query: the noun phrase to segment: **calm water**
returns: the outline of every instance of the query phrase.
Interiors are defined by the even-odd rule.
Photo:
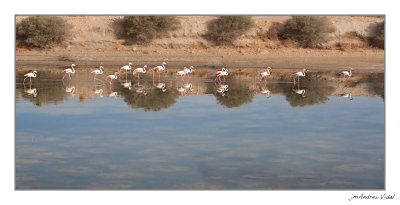
[[[83,78],[62,82],[60,76],[53,76],[42,72],[41,78],[34,79],[32,84],[21,85],[22,78],[17,75],[16,96],[16,150],[15,155],[16,189],[86,189],[195,190],[202,189],[225,190],[249,190],[352,189],[385,189],[385,148],[383,75],[376,77],[367,76],[354,83],[350,80],[345,82],[305,81],[298,85],[276,81],[264,83],[232,76],[224,83],[216,84],[209,78],[190,77],[183,80],[163,77],[155,82],[149,77],[116,81],[112,85],[95,83],[91,78]],[[338,86],[343,93],[349,97],[341,97],[337,90]],[[165,88],[157,88],[158,83],[165,83]]]

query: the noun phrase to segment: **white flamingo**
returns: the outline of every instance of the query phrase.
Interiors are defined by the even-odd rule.
[[[184,70],[180,70],[179,72],[178,70],[176,75],[179,76],[185,76],[187,74]],[[185,68],[186,68],[186,67],[185,66]]]
[[[343,71],[339,74],[343,75],[343,78],[350,77],[352,76],[352,72],[353,68],[351,68],[347,71],[348,70],[344,71]]]
[[[140,78],[139,74],[142,73],[146,73],[146,71],[147,65],[144,65],[143,68],[137,68],[133,70],[133,75],[137,74],[138,80]]]
[[[119,72],[114,72],[116,73],[106,76],[106,81],[108,81],[111,86],[112,80],[118,79]]]
[[[194,67],[192,66],[188,67],[190,68],[184,67],[183,71],[185,72],[185,75],[189,74],[195,71]]]
[[[271,70],[272,68],[268,66],[269,67],[265,70],[267,71],[263,71],[259,73],[260,78],[260,82],[263,78],[264,79],[269,76],[271,75]]]
[[[308,69],[304,68],[303,70],[298,72],[294,73],[294,85],[296,81],[295,79],[296,75],[298,80],[297,81],[299,84],[299,77],[305,77],[306,75],[306,71],[308,71]]]
[[[159,80],[160,78],[160,73],[161,71],[165,71],[166,69],[165,65],[167,64],[166,62],[162,62],[162,64],[158,66],[154,67],[151,69],[153,72],[153,80],[154,78],[154,72],[158,72],[159,74]]]
[[[103,71],[103,66],[100,66],[99,69],[96,69],[90,72],[93,74],[94,74],[94,80],[98,80],[102,82],[102,80],[95,77],[98,75],[99,75],[103,74],[104,70]]]
[[[24,75],[25,78],[24,79],[23,84],[25,84],[25,81],[28,77],[30,80],[30,85],[31,83],[31,78],[36,78],[37,76],[37,71],[35,70],[31,72],[29,72],[25,74]]]
[[[227,70],[224,66],[221,70],[216,72],[216,76],[215,80],[218,81],[216,80],[220,81],[220,78],[223,77],[225,82],[225,76],[228,76],[229,72],[228,74],[228,68]]]
[[[70,75],[75,73],[75,68],[73,67],[77,66],[75,64],[71,64],[71,65],[70,67],[63,70],[64,74],[65,73],[62,79],[63,81],[65,77],[68,73],[69,78],[72,79],[71,77],[72,76]]]
[[[123,69],[125,71],[126,77],[127,79],[127,72],[131,70],[132,68],[131,67],[132,63],[130,62],[129,61],[128,65],[125,65],[120,68],[120,73]]]
[[[178,71],[176,77],[181,76],[185,76],[193,72],[194,72],[193,66],[188,67],[190,68],[184,67],[183,70]]]

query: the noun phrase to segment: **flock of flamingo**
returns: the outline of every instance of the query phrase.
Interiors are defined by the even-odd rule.
[[[119,71],[117,71],[113,74],[106,76],[105,80],[110,83],[119,77],[117,76],[122,74],[120,73],[124,71],[127,79],[128,72],[132,70],[132,63],[130,62],[126,65],[122,66]],[[222,77],[225,81],[225,77],[229,75],[228,69],[224,67],[220,70],[215,72],[215,81],[220,82]],[[176,76],[184,76],[194,72],[194,67],[190,66],[189,68],[185,67],[184,66],[183,70],[177,71]],[[62,79],[63,81],[67,74],[70,79],[72,79],[70,75],[75,73],[75,64],[73,64],[68,68],[64,69],[64,75]],[[266,70],[259,72],[260,81],[271,75],[272,68],[269,65]],[[137,76],[138,80],[140,77],[140,73],[146,73],[147,64],[143,66],[135,69],[134,68],[132,74]],[[100,65],[99,69],[95,69],[91,71],[91,74],[94,74],[94,80],[103,81],[96,76],[104,73],[104,67]],[[299,84],[299,77],[305,77],[308,70],[304,68],[302,71],[296,72],[293,74],[294,78],[294,83],[296,83],[296,76]],[[161,65],[153,67],[151,70],[153,71],[153,78],[154,76],[154,71],[159,73],[166,70],[165,63],[164,61]],[[31,83],[31,79],[37,77],[37,71],[35,70],[27,73],[23,76],[25,77],[23,82],[25,85],[25,81],[28,77]],[[346,70],[339,73],[345,78],[352,76],[352,67],[350,70]]]
[[[137,68],[133,69],[131,61],[126,65],[122,66],[119,70],[114,72],[114,74],[107,75],[104,80],[111,85],[113,80],[119,79],[117,78],[125,73],[125,79],[127,79],[129,72],[132,72],[132,75],[137,77],[138,81],[140,78],[140,74],[145,74],[147,71],[147,65]],[[216,92],[224,96],[228,89],[228,85],[224,84],[226,78],[229,74],[228,68],[222,67],[221,70],[215,71]],[[306,72],[309,70],[305,68],[300,71],[292,73],[293,80],[293,84],[299,86],[300,82],[300,77],[306,77]],[[104,74],[104,68],[105,67],[101,66],[97,69],[95,69],[90,72],[93,76],[93,81],[104,82],[98,76]],[[184,67],[183,69],[176,72],[176,79],[179,77],[183,77],[195,71],[193,65],[188,67]],[[153,82],[154,80],[154,72],[158,72],[158,77],[160,80],[160,73],[166,70],[166,62],[163,62],[159,65],[149,69],[153,74]],[[75,74],[75,69],[76,65],[72,64],[71,66],[63,70],[64,74],[62,79],[63,83],[66,76],[71,80],[72,80],[71,74]],[[269,65],[265,70],[258,73],[259,81],[265,80],[271,76],[271,71],[272,69]],[[32,78],[37,78],[37,71],[36,70],[24,74],[24,79],[23,83],[25,87],[25,82],[28,77],[31,86]],[[352,76],[352,67],[348,70],[342,71],[339,74],[343,76],[343,78],[348,78]],[[293,87],[293,91],[305,98],[305,89],[294,89]],[[185,84],[185,87],[177,88],[180,93],[184,92],[187,90],[191,90],[191,86]],[[131,82],[126,81],[120,84],[125,88],[131,89]],[[159,83],[155,86],[165,92],[165,83]],[[265,94],[270,98],[270,91],[266,89],[261,91],[261,94]],[[146,91],[142,90],[143,94]],[[136,92],[141,92],[140,90]]]

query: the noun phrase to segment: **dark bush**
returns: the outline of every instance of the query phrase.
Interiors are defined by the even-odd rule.
[[[370,39],[370,44],[371,46],[380,48],[384,49],[384,22],[381,22],[376,25],[374,34],[373,35]]]
[[[71,25],[68,24],[63,18],[54,16],[35,16],[33,17],[29,17],[24,19],[16,25],[16,36],[18,41],[23,45],[29,47],[34,47],[41,48],[50,47],[54,45],[62,42],[68,38],[70,34]]]
[[[326,17],[308,16],[295,16],[285,22],[282,29],[279,34],[280,40],[291,40],[296,42],[302,47],[308,47],[313,48],[320,47],[323,42],[327,41],[329,34],[335,31],[336,29],[332,23]]]
[[[282,24],[278,22],[273,22],[271,26],[269,28],[267,34],[268,39],[273,40],[278,40],[278,35],[280,31],[281,29],[282,31]]]
[[[135,43],[138,44],[143,44],[150,43],[153,39],[167,36],[170,31],[176,30],[180,28],[180,23],[178,19],[174,16],[125,16],[120,23],[122,27],[117,33],[118,36],[125,39],[126,43],[131,44]]]
[[[245,33],[255,25],[251,17],[252,16],[222,16],[217,19],[209,23],[208,27],[208,31],[205,36],[207,40],[213,41],[216,45],[232,45],[235,40],[241,35]]]

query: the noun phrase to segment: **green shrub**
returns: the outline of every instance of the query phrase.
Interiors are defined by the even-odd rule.
[[[318,47],[324,42],[328,39],[330,33],[334,32],[336,29],[332,23],[326,17],[308,16],[295,16],[285,22],[282,29],[279,34],[280,40],[291,40],[297,42],[300,46],[313,48]]]
[[[29,47],[34,47],[41,48],[50,47],[54,45],[62,42],[68,38],[70,34],[71,25],[68,24],[63,18],[54,16],[35,16],[33,17],[29,17],[24,19],[16,25],[16,36],[18,41],[23,45]]]
[[[222,16],[215,20],[210,22],[208,26],[208,32],[205,36],[207,40],[213,41],[216,45],[232,45],[235,40],[241,35],[245,33],[255,25],[251,17],[252,16]]]
[[[170,31],[176,30],[180,28],[180,23],[178,19],[174,16],[125,16],[120,23],[122,27],[117,33],[118,36],[125,39],[126,43],[131,44],[135,43],[139,44],[143,44],[150,43],[153,39],[163,37],[168,35]]]
[[[371,46],[380,48],[384,49],[384,22],[381,22],[376,25],[374,34],[370,39],[370,44]]]

